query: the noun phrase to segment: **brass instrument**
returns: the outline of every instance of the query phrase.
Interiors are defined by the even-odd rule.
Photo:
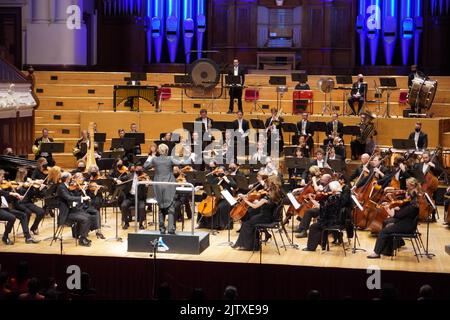
[[[81,150],[79,148],[75,147],[74,146],[72,153],[75,157]]]
[[[94,165],[96,165],[94,141],[94,123],[90,121],[89,126],[88,132],[89,136],[89,147],[88,147],[86,155],[85,154],[86,160],[86,167],[87,169]]]
[[[373,122],[373,121],[376,117],[372,114],[368,113],[365,113],[367,119],[364,123],[360,124],[360,129],[361,131],[359,139],[358,137],[359,142],[365,144],[368,138],[372,136],[374,134],[375,130],[375,126]]]
[[[39,146],[33,145],[32,148],[32,153],[35,155],[39,155],[40,151],[40,144],[39,142]]]

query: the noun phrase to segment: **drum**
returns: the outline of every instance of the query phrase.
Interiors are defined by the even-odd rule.
[[[421,78],[413,78],[408,98],[408,104],[417,108],[422,109],[430,109],[434,99],[436,93],[437,87],[437,81],[430,80],[426,80]]]

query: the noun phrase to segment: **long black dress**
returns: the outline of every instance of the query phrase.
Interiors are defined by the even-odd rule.
[[[243,223],[240,230],[239,236],[235,244],[235,247],[242,247],[244,250],[255,251],[259,250],[259,233],[255,233],[255,227],[257,224],[270,223],[273,221],[274,214],[277,204],[271,201],[269,197],[264,197],[268,202],[258,208],[259,212]]]

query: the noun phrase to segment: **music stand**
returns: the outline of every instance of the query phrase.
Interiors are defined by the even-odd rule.
[[[426,245],[424,249],[426,251],[422,254],[423,253],[419,253],[419,256],[424,256],[430,259],[436,255],[434,254],[429,252],[429,228],[431,220],[429,214],[426,220],[427,225],[426,238]],[[430,197],[427,192],[424,192],[424,194],[429,206],[435,211],[437,211],[437,208]]]
[[[388,77],[390,78],[379,78],[381,88],[382,86],[383,88],[383,89],[387,91],[387,102],[385,114],[384,116],[388,118],[390,118],[390,100],[391,92],[392,90],[396,90],[398,89],[397,86],[396,79],[392,77]]]
[[[332,169],[335,172],[342,172],[345,166],[345,162],[342,160],[338,160],[334,159],[336,160],[328,160],[328,164]]]
[[[276,92],[277,90],[277,109],[280,110],[281,108],[281,102],[282,96],[286,91],[287,93],[286,81],[286,77],[284,76],[270,76],[269,80],[269,84],[272,85],[276,85],[277,87]]]
[[[297,148],[300,148],[297,146],[284,146],[283,151],[287,161],[287,157],[293,157],[295,156],[295,152]]]
[[[265,125],[263,121],[259,119],[250,119],[250,122],[253,128],[253,129],[260,130],[258,129],[265,130]]]
[[[105,143],[106,141],[106,133],[94,133],[94,142],[101,143]]]
[[[136,144],[134,138],[113,138],[111,142],[111,148],[113,149],[117,149],[122,148],[127,152],[133,149]]]
[[[53,153],[64,153],[64,143],[50,142],[48,143],[41,143],[40,146],[40,152]]]
[[[145,144],[145,133],[141,132],[136,132],[138,133],[132,132],[134,133],[125,133],[125,135],[124,137],[128,139],[134,139],[135,141],[135,145]]]
[[[325,133],[327,129],[326,126],[326,122],[318,121],[314,122],[312,122],[312,127],[314,132],[323,132]],[[317,134],[316,137],[317,144],[319,144],[320,143],[319,138],[319,134]]]
[[[125,151],[104,151],[102,154],[102,159],[111,159],[115,160],[119,158],[121,158],[125,155]]]
[[[351,90],[352,88],[346,86],[354,84],[353,83],[352,76],[348,75],[338,75],[340,76],[336,76],[336,82],[338,85],[342,85],[337,88],[338,89],[343,90],[343,103],[342,114],[343,116],[346,115],[346,105],[347,107],[346,100],[346,90]]]
[[[415,150],[416,148],[415,141],[412,139],[392,139],[392,142],[393,148],[397,149],[410,150]]]
[[[359,126],[351,125],[347,126],[344,126],[343,129],[343,135],[359,136],[358,135],[360,134],[360,130]]]
[[[291,73],[291,79],[293,82],[306,83],[307,83],[308,79],[308,75],[307,75],[306,71],[301,71],[303,72],[299,72]]]
[[[366,250],[362,248],[358,247],[357,246],[356,244],[357,242],[360,247],[360,245],[359,239],[357,233],[358,226],[357,228],[356,217],[356,209],[355,211],[353,207],[352,210],[352,214],[354,234],[353,233],[354,238],[354,242],[352,250],[353,255],[354,254],[358,251],[366,252]],[[351,198],[355,206],[356,206],[362,211],[364,211],[364,209],[358,200],[355,194],[352,192]]]
[[[291,141],[292,133],[296,134],[298,129],[296,124],[294,123],[288,123],[284,122],[281,124],[283,132],[285,132],[289,133],[289,141]]]
[[[97,166],[98,166],[100,171],[104,171],[111,170],[116,160],[115,158],[102,158],[97,160]]]

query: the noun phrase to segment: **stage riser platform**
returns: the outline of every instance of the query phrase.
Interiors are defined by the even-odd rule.
[[[141,231],[137,233],[128,233],[128,252],[153,252],[153,245],[162,240],[163,244],[159,243],[157,252],[171,253],[176,254],[193,254],[197,255],[202,253],[205,249],[209,247],[209,233],[205,232],[197,232],[193,235],[187,232],[179,232],[175,235],[169,234],[161,234],[157,231]]]

